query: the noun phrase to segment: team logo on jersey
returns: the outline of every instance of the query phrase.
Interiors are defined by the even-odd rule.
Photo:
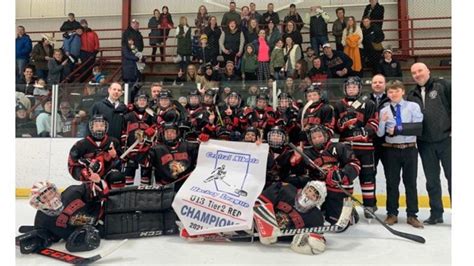
[[[429,94],[429,96],[431,99],[435,99],[437,97],[438,93],[436,90],[432,90]]]
[[[74,226],[93,225],[95,222],[95,218],[91,216],[84,214],[78,214],[71,216],[69,220],[69,224],[73,226]]]

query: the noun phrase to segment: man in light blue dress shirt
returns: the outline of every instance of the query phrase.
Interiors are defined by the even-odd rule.
[[[400,172],[402,170],[402,177],[406,192],[407,214],[407,223],[417,228],[423,228],[423,224],[417,219],[418,206],[417,189],[417,178],[418,152],[416,146],[416,139],[422,132],[422,127],[423,115],[418,104],[404,100],[405,88],[403,84],[399,81],[395,81],[387,86],[387,95],[390,100],[390,104],[384,107],[380,112],[379,125],[377,133],[379,137],[385,136],[385,143],[381,145],[385,148],[384,154],[386,162],[384,165],[384,170],[386,178],[387,194],[387,216],[385,223],[391,225],[397,223],[399,194]]]

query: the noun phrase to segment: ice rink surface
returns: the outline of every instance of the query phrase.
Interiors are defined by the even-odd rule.
[[[310,265],[440,265],[451,265],[451,209],[445,209],[444,224],[432,226],[427,226],[423,229],[416,229],[406,223],[405,208],[400,208],[398,223],[392,227],[396,230],[423,236],[426,240],[425,245],[394,236],[374,219],[370,225],[363,217],[362,210],[358,207],[358,211],[361,216],[359,223],[340,234],[329,233],[325,234],[327,242],[326,252],[319,255],[303,255],[295,253],[289,248],[289,244],[282,243],[271,247],[264,246],[257,242],[251,243],[240,243],[234,242],[218,243],[206,242],[190,243],[176,236],[165,236],[136,239],[131,239],[117,251],[97,262],[96,265],[174,265],[179,264],[200,265],[207,264],[224,265],[236,264],[259,265],[267,264],[272,265],[282,264],[288,266],[297,264]],[[34,220],[35,211],[25,199],[16,199],[16,233],[19,225],[31,225]],[[61,262],[35,254],[27,255],[20,254],[18,247],[16,253],[16,265],[68,265]],[[77,253],[75,255],[86,257],[95,255],[101,251],[116,244],[120,240],[102,240],[99,248],[93,251]],[[429,209],[420,209],[418,216],[421,221],[429,216]],[[64,241],[52,245],[54,249],[65,251]],[[385,219],[385,208],[380,208],[377,212],[379,218]]]

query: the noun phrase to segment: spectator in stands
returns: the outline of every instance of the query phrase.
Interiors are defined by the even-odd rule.
[[[18,26],[17,29],[17,36],[15,41],[16,45],[16,82],[20,79],[25,67],[29,62],[30,54],[32,50],[32,42],[28,34],[25,33],[25,28],[22,26]]]
[[[236,24],[236,26],[241,24],[241,19],[240,14],[236,12],[236,3],[233,1],[232,0],[229,4],[229,11],[225,13],[224,13],[223,17],[221,21],[221,25],[223,30],[228,30],[229,24],[230,21],[234,21]]]
[[[254,18],[258,20],[256,21],[260,21],[262,16],[257,10],[256,12],[256,7],[255,3],[251,2],[249,5],[250,9],[249,16],[250,18]]]
[[[159,18],[159,24],[158,26],[160,30],[160,33],[161,41],[157,41],[160,46],[161,62],[165,61],[165,52],[166,42],[168,38],[170,30],[174,27],[174,22],[173,24],[172,16],[169,12],[169,10],[167,6],[162,6],[162,11]]]
[[[176,30],[177,46],[177,53],[181,60],[179,64],[180,69],[184,70],[187,66],[191,60],[192,50],[192,42],[191,29],[187,21],[187,17],[181,15],[180,19],[179,24]]]
[[[401,172],[406,195],[407,213],[407,223],[416,228],[423,228],[423,224],[417,219],[418,207],[417,184],[417,178],[418,158],[416,144],[417,139],[422,130],[424,117],[418,105],[416,103],[404,100],[405,88],[403,84],[399,81],[395,81],[387,87],[387,93],[390,100],[390,104],[382,109],[380,113],[379,125],[377,133],[379,137],[385,136],[386,143],[382,144],[385,148],[384,152],[388,159],[384,165],[384,169],[386,180],[387,199],[386,203],[387,207],[387,216],[384,222],[390,226],[398,222],[399,193],[400,179]]]
[[[407,100],[416,102],[420,106],[424,116],[423,123],[423,130],[422,135],[417,138],[417,145],[422,162],[423,168],[426,178],[426,188],[428,192],[430,207],[430,217],[423,222],[426,224],[432,224],[443,223],[443,210],[442,193],[440,175],[440,164],[441,162],[448,185],[448,191],[451,199],[452,194],[451,189],[452,172],[451,163],[451,82],[447,80],[435,78],[431,77],[429,68],[423,63],[419,62],[411,65],[411,72],[413,79],[416,83],[416,87],[409,92]]]
[[[134,42],[134,44],[139,52],[142,52],[144,48],[143,37],[139,30],[139,21],[136,19],[132,19],[129,27],[123,32],[122,37],[122,49],[125,47],[129,46],[129,42],[128,44],[129,39],[132,39]]]
[[[186,67],[186,71],[185,72],[180,70],[176,79],[176,84],[182,84],[186,82],[189,83],[197,83],[198,79],[197,69],[195,65],[194,64],[190,64]]]
[[[208,38],[208,45],[210,50],[210,54],[211,62],[213,66],[217,65],[217,57],[219,54],[219,40],[222,33],[221,29],[218,27],[217,23],[217,19],[215,16],[211,16],[209,20],[209,22],[208,26],[204,29],[204,33]]]
[[[267,6],[267,12],[263,13],[263,14],[259,22],[260,25],[266,27],[268,24],[271,19],[276,25],[279,25],[280,21],[278,13],[274,12],[274,7],[273,3],[268,3]]]
[[[256,106],[257,97],[259,94],[259,90],[257,86],[255,85],[251,85],[248,89],[248,95],[246,95],[242,98],[245,99],[246,99],[246,106],[253,108]]]
[[[230,20],[228,23],[227,28],[223,30],[223,32],[220,37],[219,42],[219,46],[225,62],[229,61],[236,62],[236,57],[240,57],[243,53],[244,41],[245,41],[244,34],[238,29],[236,21]]]
[[[302,56],[301,50],[299,45],[295,44],[290,36],[287,36],[285,40],[285,47],[283,51],[284,52],[285,68],[284,66],[285,70],[287,76],[293,76],[293,74],[295,67],[296,63]]]
[[[192,54],[191,61],[195,61],[198,60],[197,57],[198,50],[200,46],[200,42],[201,34],[200,30],[197,28],[195,28],[192,36],[192,40],[191,42],[192,50],[191,48]]]
[[[34,76],[34,67],[30,65],[25,65],[23,73],[19,80],[16,84],[16,91],[24,93],[26,95],[33,95],[33,91],[34,87],[33,86],[36,80]]]
[[[336,48],[337,51],[343,51],[344,47],[341,42],[342,38],[343,31],[347,26],[347,19],[345,16],[345,10],[342,6],[336,9],[336,11],[337,19],[333,22],[332,33],[333,34],[335,38]]]
[[[108,97],[94,104],[91,109],[91,116],[98,114],[102,114],[109,124],[109,128],[107,134],[111,137],[115,138],[120,139],[123,122],[123,116],[127,109],[125,105],[120,100],[121,95],[122,97],[123,92],[121,84],[115,82],[109,85],[108,92]]]
[[[285,78],[284,69],[285,64],[283,48],[283,40],[279,39],[276,43],[276,45],[274,49],[273,49],[271,53],[270,66],[270,74],[274,76],[276,80],[281,80]]]
[[[54,41],[53,37],[48,34],[42,34],[42,40],[37,43],[33,48],[32,54],[31,58],[35,67],[36,73],[39,78],[48,79],[48,62],[53,56],[53,51],[54,49],[52,45],[51,45]]]
[[[330,76],[330,73],[327,67],[323,62],[323,60],[319,57],[315,57],[312,61],[312,67],[309,71],[307,76],[311,79],[312,83],[318,83],[322,84],[325,83]]]
[[[64,58],[62,51],[59,49],[55,49],[54,52],[53,58],[49,59],[48,66],[48,84],[59,84],[65,77],[65,73],[66,75],[65,69],[69,63],[70,63],[68,58]]]
[[[33,94],[35,96],[49,96],[50,92],[47,87],[46,84],[45,80],[41,79],[36,80],[35,84],[33,85],[34,89]]]
[[[252,81],[257,80],[257,76],[258,62],[257,57],[256,50],[253,44],[250,43],[245,46],[245,51],[242,60],[241,65],[242,79],[246,81]]]
[[[293,95],[294,91],[295,93],[296,87],[294,81],[292,77],[287,77],[285,81],[283,92],[289,93]]]
[[[377,0],[369,0],[370,4],[369,4],[365,7],[364,12],[362,18],[367,17],[369,17],[372,22],[373,20],[373,24],[374,24],[378,25],[381,30],[383,28],[384,10],[384,6],[380,5]],[[361,26],[362,28],[362,24],[361,22]]]
[[[74,115],[72,111],[70,103],[67,101],[62,101],[59,106],[59,116],[58,116],[61,121],[61,128],[58,128],[58,133],[63,137],[75,137],[77,129],[75,123],[74,119]]]
[[[160,13],[159,9],[154,9],[153,14],[153,16],[149,19],[148,24],[148,28],[150,29],[149,38],[149,43],[152,48],[151,58],[152,62],[155,62],[156,58],[156,54],[158,47],[157,45],[162,44],[161,31],[159,28],[159,23]]]
[[[97,85],[101,85],[105,84],[106,80],[105,76],[102,72],[102,70],[100,66],[97,65],[92,68],[92,78],[89,82],[90,84]]]
[[[69,59],[68,64],[64,69],[64,78],[68,77],[70,73],[74,71],[76,64],[79,64],[78,60],[79,60],[81,45],[81,37],[83,30],[81,26],[78,28],[64,35],[63,44],[63,51],[65,56]]]
[[[320,48],[324,44],[328,42],[328,37],[327,24],[330,18],[327,12],[326,12],[319,6],[313,6],[310,10],[309,16],[310,16],[309,22],[310,26],[310,39],[311,45],[315,51],[319,54]]]
[[[209,89],[215,88],[218,87],[218,82],[220,81],[220,77],[217,71],[214,70],[212,65],[208,63],[203,68],[203,76],[201,80],[200,79],[201,87],[205,92]]]
[[[233,60],[228,60],[230,61],[227,61],[225,66],[224,73],[221,74],[220,85],[221,88],[228,87],[236,87],[236,81],[240,81],[241,79],[235,72],[235,66]]]
[[[367,67],[372,68],[372,74],[375,75],[378,71],[378,64],[380,60],[381,54],[383,50],[382,42],[384,39],[384,34],[377,24],[371,24],[369,17],[364,17],[362,22],[363,26],[362,25],[363,41],[363,61]]]
[[[308,46],[305,53],[304,58],[305,62],[306,60],[307,68],[308,70],[312,68],[313,66],[312,60],[316,57],[314,49],[310,46]]]
[[[353,61],[352,68],[353,75],[357,75],[361,77],[362,75],[362,61],[361,57],[360,50],[363,46],[362,44],[363,40],[363,36],[361,28],[357,25],[354,17],[350,16],[348,19],[347,27],[344,29],[341,42],[344,47],[344,53]]]
[[[393,53],[391,49],[385,49],[383,52],[383,59],[380,60],[378,66],[378,73],[382,74],[383,76],[387,77],[388,80],[392,79],[395,77],[401,79],[402,77],[401,65],[400,64],[397,60],[392,58],[392,53]]]
[[[83,137],[87,136],[88,124],[90,118],[90,114],[92,106],[97,102],[98,102],[106,97],[97,93],[97,86],[95,85],[87,84],[84,89],[84,93],[81,99],[77,108],[78,111],[75,117],[76,117],[78,125],[77,128],[77,132],[76,137]]]
[[[250,19],[249,12],[249,7],[247,6],[242,6],[241,9],[240,18],[241,16],[240,28],[242,32],[246,32],[247,31],[249,22],[251,18]]]
[[[207,9],[205,5],[201,5],[198,10],[198,12],[195,21],[195,26],[202,32],[204,29],[208,24],[210,17],[208,13]]]
[[[266,40],[270,47],[270,50],[273,51],[278,40],[280,40],[282,36],[280,31],[276,25],[274,24],[272,20],[270,20],[267,26],[268,27],[267,30]]]
[[[212,59],[212,53],[211,49],[208,44],[208,38],[206,34],[201,34],[200,39],[199,48],[198,46],[197,51],[195,57],[198,61],[200,65],[204,65],[208,63],[211,63]]]
[[[300,47],[300,51],[301,53],[303,39],[301,34],[298,30],[297,32],[295,24],[293,21],[289,21],[286,25],[286,30],[283,34],[282,38],[286,43],[286,39],[290,36],[293,42],[293,43]],[[302,56],[302,53],[299,55]]]
[[[15,123],[16,129],[16,137],[35,137],[36,135],[36,127],[35,122],[32,121],[28,116],[27,108],[21,103],[19,101],[16,105],[16,119]]]
[[[137,64],[139,62],[140,58],[136,55],[138,52],[134,42],[134,38],[129,38],[127,46],[122,48],[122,80],[126,83],[133,84],[139,80],[139,70]]]
[[[75,20],[75,16],[74,13],[69,13],[68,16],[68,20],[64,21],[60,29],[61,32],[68,32],[73,31],[79,27],[80,25],[80,23]]]
[[[344,78],[348,77],[352,73],[351,68],[353,63],[351,58],[350,58],[344,53],[336,50],[332,50],[331,45],[327,43],[323,45],[323,51],[324,55],[322,56],[323,62],[328,68],[330,72],[330,76],[333,78]]]
[[[300,32],[304,25],[304,23],[301,16],[300,15],[296,10],[296,8],[295,4],[290,4],[289,11],[288,15],[285,16],[284,21],[284,29],[286,28],[286,24],[290,21],[293,21],[296,25],[296,29],[299,33]]]
[[[304,59],[300,59],[296,62],[294,71],[292,76],[294,80],[303,80],[307,75],[308,70],[306,61]]]
[[[81,73],[88,71],[90,71],[91,67],[95,64],[96,58],[97,53],[99,52],[100,44],[98,36],[96,32],[89,28],[87,20],[81,19],[80,23],[83,29],[83,32],[81,36],[81,42],[80,53],[79,57],[83,63],[83,67]],[[82,82],[86,81],[90,76],[84,74],[80,81]]]
[[[256,45],[256,44],[258,37],[258,33],[259,29],[257,20],[255,19],[250,19],[248,26],[246,31],[243,31],[245,40],[244,45],[249,44],[251,44]]]
[[[36,118],[36,125],[37,133],[38,137],[50,137],[51,135],[51,118],[52,104],[50,96],[41,103],[43,110]],[[56,124],[58,129],[62,128],[61,127],[60,120],[58,119]]]

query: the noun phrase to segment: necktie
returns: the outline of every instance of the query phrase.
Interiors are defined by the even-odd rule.
[[[425,98],[426,92],[425,87],[421,87],[421,94],[422,98],[423,106],[425,105]]]
[[[380,103],[381,96],[376,96],[376,106],[378,107]]]
[[[400,104],[396,104],[396,126],[398,131],[401,131],[402,130],[402,126],[401,111]]]

